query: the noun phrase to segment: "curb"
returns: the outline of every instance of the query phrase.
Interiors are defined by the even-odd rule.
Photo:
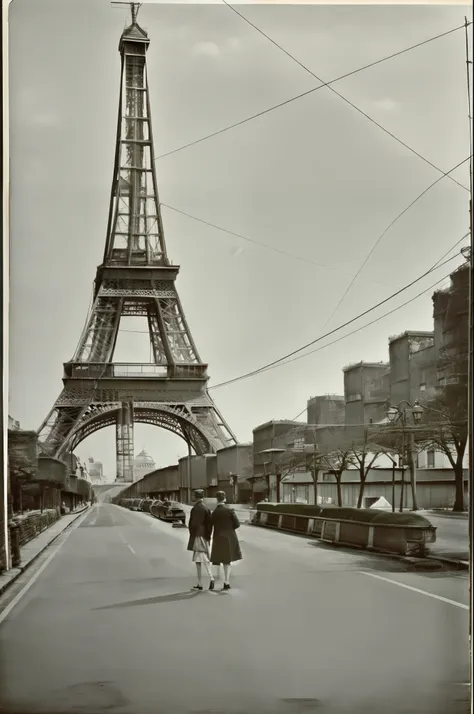
[[[427,559],[440,562],[449,565],[456,567],[459,570],[468,571],[470,566],[468,561],[452,559],[434,555],[434,556],[429,555]]]
[[[0,586],[0,596],[2,596],[8,589],[39,557],[51,545],[69,528],[77,521],[79,517],[85,513],[90,508],[86,506],[86,508],[76,513],[76,517],[72,520],[58,533],[35,555],[25,565],[9,569],[6,573],[14,572],[13,577],[7,582]]]

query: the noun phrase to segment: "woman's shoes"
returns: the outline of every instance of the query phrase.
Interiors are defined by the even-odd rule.
[[[194,586],[193,586],[192,590],[202,591],[203,590],[203,586],[201,585],[196,585]]]
[[[230,584],[228,584],[224,583],[223,588],[223,590],[230,590]]]
[[[209,590],[214,590],[215,586],[215,581],[213,580],[211,580],[209,586]]]

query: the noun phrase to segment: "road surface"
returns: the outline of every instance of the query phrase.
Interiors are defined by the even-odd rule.
[[[468,582],[466,573],[411,573],[397,560],[328,546],[300,537],[243,525],[239,531],[244,559],[234,567],[230,592],[190,592],[195,580],[190,554],[186,551],[187,531],[153,519],[149,514],[133,513],[111,504],[97,504],[76,522],[0,600],[0,711],[32,713],[137,714],[307,714],[381,714],[468,714]]]
[[[467,514],[453,514],[449,513],[445,514],[422,513],[437,529],[437,538],[436,542],[430,551],[444,557],[469,561],[469,522]]]

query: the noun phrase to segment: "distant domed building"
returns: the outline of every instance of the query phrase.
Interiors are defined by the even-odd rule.
[[[133,467],[134,474],[134,481],[137,481],[147,474],[155,470],[156,465],[152,457],[144,449],[134,458],[134,469]]]

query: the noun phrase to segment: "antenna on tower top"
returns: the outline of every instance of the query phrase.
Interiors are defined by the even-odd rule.
[[[130,7],[132,19],[132,24],[136,24],[138,12],[140,8],[142,3],[131,2],[127,2],[116,0],[118,1],[112,1],[111,4],[113,7],[124,6],[126,5]]]

